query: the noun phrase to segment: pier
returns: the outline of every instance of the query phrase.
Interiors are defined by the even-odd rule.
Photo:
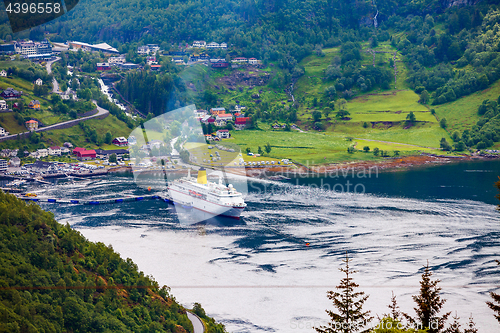
[[[73,199],[53,198],[47,197],[19,196],[19,199],[27,201],[66,204],[94,205],[109,204],[128,202],[133,202],[145,200],[161,200],[165,202],[172,203],[172,200],[168,194],[157,195],[132,196],[113,198],[93,199],[87,200],[89,199]]]

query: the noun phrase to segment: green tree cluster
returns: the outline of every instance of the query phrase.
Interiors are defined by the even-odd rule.
[[[38,205],[23,202],[13,196],[0,191],[0,233],[2,241],[0,245],[0,284],[3,288],[0,292],[0,326],[4,331],[15,332],[179,332],[180,327],[192,333],[192,326],[186,315],[186,310],[177,303],[166,286],[161,287],[151,278],[144,275],[130,259],[124,260],[112,248],[101,243],[93,243],[86,240],[83,236],[68,225],[63,226],[55,221],[51,213],[43,211]],[[211,332],[223,332],[222,326],[213,324],[221,329]]]

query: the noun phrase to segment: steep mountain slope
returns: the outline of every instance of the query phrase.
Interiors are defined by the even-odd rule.
[[[192,332],[192,326],[186,315],[186,311],[169,293],[169,287],[161,287],[153,279],[138,271],[137,266],[130,259],[124,260],[112,248],[100,243],[90,243],[78,232],[55,221],[52,214],[44,211],[35,204],[26,204],[13,196],[0,192],[0,287],[0,331],[7,332]],[[222,326],[211,322],[213,328],[212,332],[223,332]]]

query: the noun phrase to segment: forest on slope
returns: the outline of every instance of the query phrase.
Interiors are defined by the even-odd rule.
[[[192,332],[192,325],[186,315],[186,310],[178,304],[167,286],[160,287],[153,278],[138,271],[138,267],[129,259],[123,260],[112,248],[101,243],[93,243],[88,241],[78,232],[55,221],[52,213],[46,212],[34,203],[26,203],[9,194],[0,191],[0,275],[0,332]],[[209,332],[224,332],[223,326],[206,317],[209,327]],[[198,306],[198,312],[205,314]]]
[[[321,54],[322,48],[343,47],[342,59],[330,67],[326,78],[342,88],[339,94],[349,90],[369,91],[371,81],[366,81],[360,63],[360,43],[369,42],[374,48],[380,42],[389,41],[404,57],[410,71],[408,79],[411,88],[420,94],[425,90],[424,99],[434,104],[442,104],[485,88],[500,77],[500,51],[498,29],[500,14],[497,0],[464,1],[354,0],[350,1],[330,0],[221,0],[171,0],[149,1],[123,0],[113,1],[82,0],[74,9],[60,18],[30,32],[12,35],[4,12],[0,18],[0,39],[10,40],[22,37],[42,37],[41,31],[47,32],[52,41],[78,40],[91,43],[108,42],[124,53],[134,52],[138,44],[157,43],[165,50],[175,50],[181,45],[201,39],[209,41],[228,42],[228,51],[215,50],[218,56],[239,56],[254,57],[277,64],[284,72],[280,85],[285,86],[305,73],[299,62],[312,53]]]

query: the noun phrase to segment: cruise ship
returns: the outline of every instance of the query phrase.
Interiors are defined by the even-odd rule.
[[[202,168],[198,171],[197,178],[191,177],[189,170],[188,176],[169,182],[168,189],[171,200],[176,204],[180,204],[186,207],[190,207],[215,215],[220,215],[239,219],[242,212],[247,206],[243,199],[242,194],[235,189],[231,184],[227,186],[223,184],[221,178],[218,183],[207,181],[206,169]]]

